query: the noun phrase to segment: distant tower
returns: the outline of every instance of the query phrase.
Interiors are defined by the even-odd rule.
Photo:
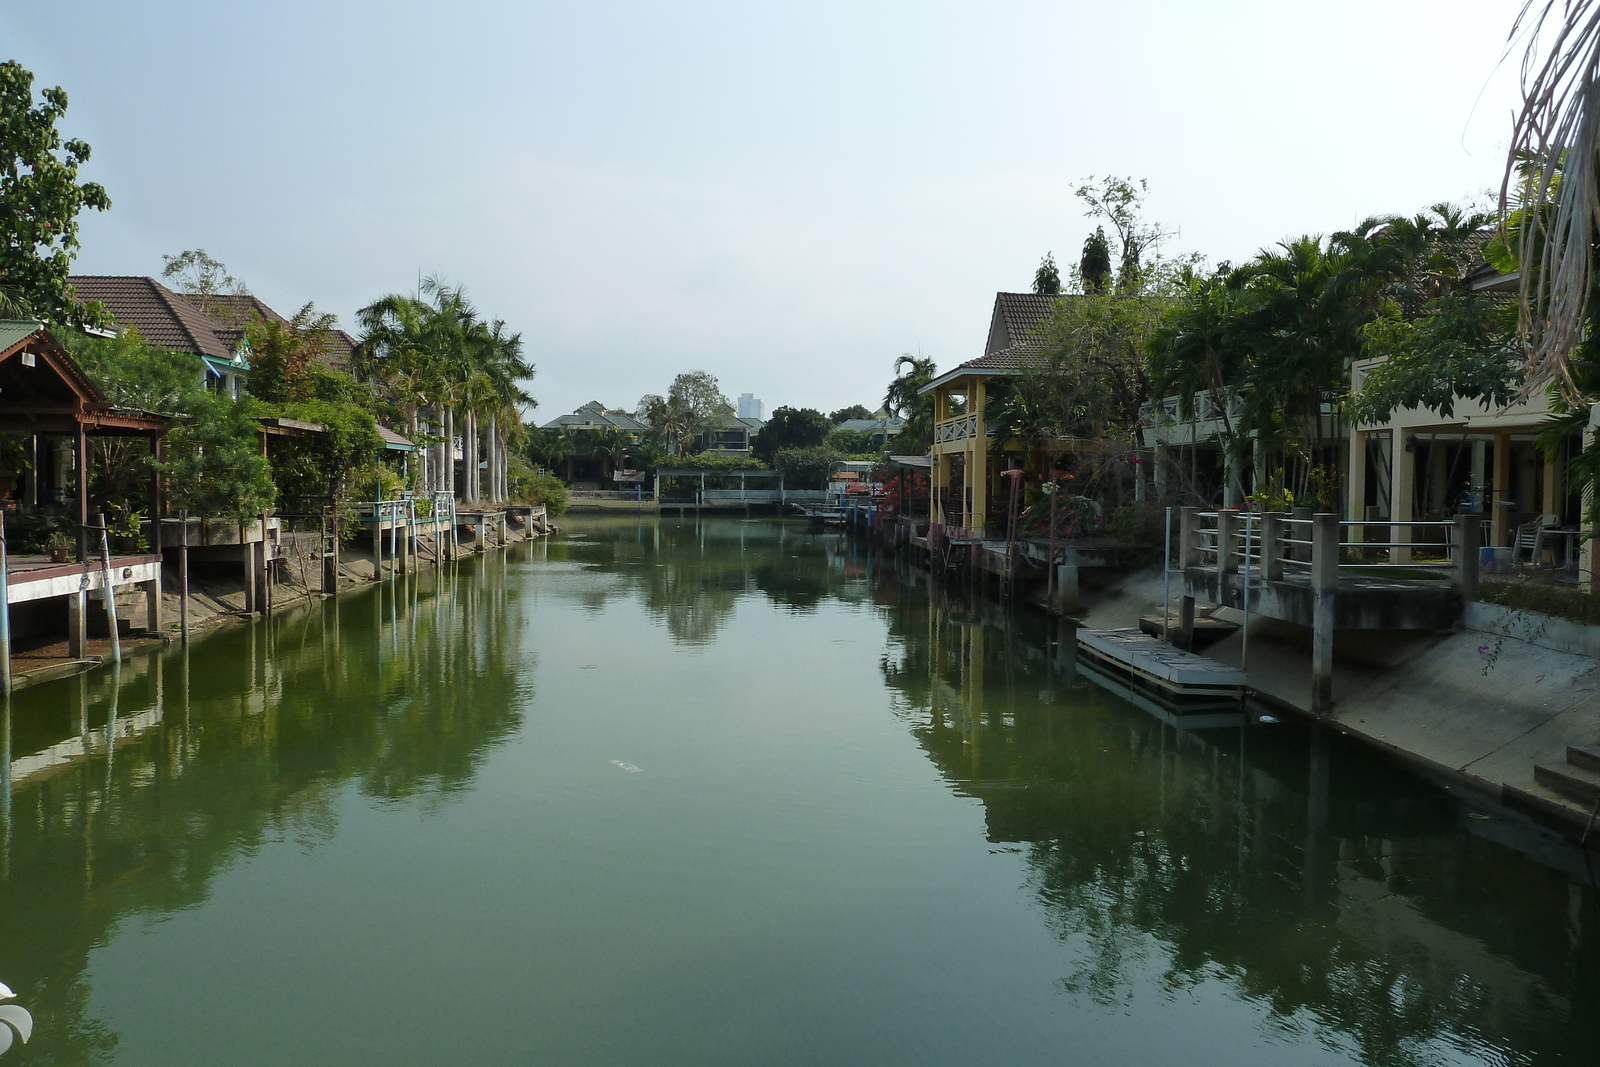
[[[751,393],[744,393],[739,396],[737,404],[737,414],[739,418],[763,419],[764,404]]]

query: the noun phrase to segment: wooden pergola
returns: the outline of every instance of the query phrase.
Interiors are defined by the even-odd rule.
[[[0,432],[30,435],[33,473],[26,488],[25,503],[38,505],[39,471],[49,469],[45,439],[52,437],[72,439],[78,562],[85,563],[89,557],[88,438],[95,436],[145,437],[149,440],[152,457],[159,460],[161,437],[168,428],[168,419],[150,413],[117,408],[108,402],[68,353],[36,322],[0,322]],[[151,520],[160,520],[160,476],[152,475],[150,491]]]

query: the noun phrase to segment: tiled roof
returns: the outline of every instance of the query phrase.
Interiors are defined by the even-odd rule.
[[[1004,349],[1017,348],[1027,351],[1036,351],[1044,345],[1038,331],[1050,321],[1057,303],[1064,297],[1053,294],[1015,293],[999,292],[996,296],[989,335],[985,348],[985,355]]]
[[[641,432],[645,429],[644,425],[625,412],[618,410],[609,410],[597,401],[581,406],[575,413],[560,416],[544,424],[541,428],[548,430],[566,427],[581,429],[585,428],[614,427],[629,432]]]
[[[246,328],[257,318],[286,324],[290,321],[253,294],[177,294],[153,278],[134,276],[73,276],[71,280],[81,300],[102,302],[119,327],[134,327],[149,344],[231,362],[244,339]],[[334,369],[348,371],[356,342],[347,332],[336,329],[330,333],[321,361]]]
[[[133,327],[148,342],[159,347],[225,360],[234,359],[234,345],[219,333],[227,328],[153,278],[133,276],[74,276],[69,279],[82,302],[98,301],[103,304],[119,327]]]

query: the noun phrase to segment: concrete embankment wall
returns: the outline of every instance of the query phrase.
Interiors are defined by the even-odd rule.
[[[1600,743],[1600,628],[1480,603],[1469,604],[1461,630],[1445,634],[1398,631],[1339,631],[1335,639],[1334,707],[1329,725],[1370,743],[1446,785],[1475,790],[1486,799],[1582,829],[1592,812],[1534,782],[1535,763],[1563,764],[1567,746]],[[1265,702],[1305,715],[1310,705],[1310,629],[1252,617],[1247,638],[1240,631],[1201,651],[1209,658],[1248,670],[1250,688]],[[1158,571],[1130,575],[1082,613],[1081,624],[1091,627],[1136,626],[1139,616],[1162,611],[1161,577]],[[1241,623],[1241,613],[1222,609],[1217,616]]]

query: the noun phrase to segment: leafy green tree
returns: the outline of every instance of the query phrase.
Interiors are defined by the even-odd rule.
[[[1110,249],[1102,226],[1097,226],[1095,232],[1086,239],[1080,259],[1079,270],[1082,287],[1086,293],[1102,293],[1110,290],[1112,279],[1112,269]]]
[[[1058,295],[1062,288],[1060,274],[1052,253],[1047,253],[1036,270],[1031,290],[1036,294]]]
[[[312,398],[313,381],[307,376],[307,369],[318,363],[327,351],[331,334],[337,326],[337,318],[331,314],[319,314],[312,303],[307,303],[287,324],[256,315],[246,329],[251,349],[249,387],[251,394],[267,402],[280,404]]]
[[[849,430],[836,428],[829,433],[824,442],[827,447],[845,455],[874,455],[882,451],[883,435],[871,431]]]
[[[786,488],[809,489],[826,488],[828,475],[834,463],[841,458],[838,452],[819,444],[806,446],[783,448],[774,453],[770,461],[773,467],[783,472]]]
[[[892,449],[902,454],[919,454],[928,450],[932,444],[934,401],[932,395],[924,395],[919,391],[936,377],[937,371],[934,359],[906,354],[897,358],[894,365],[894,376],[886,391],[884,406],[889,413],[904,420],[904,424],[893,440]]]
[[[766,462],[772,462],[777,453],[781,450],[811,448],[822,445],[832,427],[828,417],[816,409],[781,406],[776,409],[752,442],[752,452]]]
[[[872,418],[874,413],[862,404],[855,404],[837,410],[829,414],[828,419],[835,426],[845,421]]]
[[[67,94],[59,87],[44,89],[35,104],[32,74],[15,61],[0,62],[0,315],[19,318],[38,318],[52,324],[77,326],[100,325],[107,321],[102,308],[77,303],[68,280],[73,259],[79,247],[79,213],[84,210],[106,211],[112,202],[101,184],[77,180],[80,167],[90,158],[90,145],[78,139],[63,139],[55,125],[68,108]]]
[[[147,343],[131,328],[115,338],[92,337],[73,331],[62,331],[61,338],[90,377],[113,404],[176,417],[164,441],[160,472],[166,476],[172,506],[198,515],[238,520],[254,515],[273,504],[276,492],[267,460],[259,454],[259,428],[253,417],[258,403],[248,396],[237,400],[203,387],[204,364],[198,356],[166,350]]]
[[[642,397],[636,406],[635,417],[647,426],[649,437],[670,449],[680,452],[691,451],[695,438],[714,420],[731,417],[735,409],[726,396],[722,394],[717,379],[705,371],[690,371],[676,376],[665,397],[653,394]]]

